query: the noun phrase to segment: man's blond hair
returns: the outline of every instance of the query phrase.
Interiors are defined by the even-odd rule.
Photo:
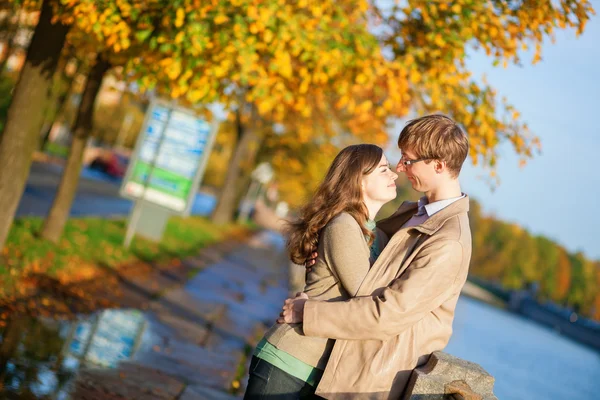
[[[418,159],[435,160],[445,161],[448,169],[453,177],[458,177],[463,164],[468,154],[469,148],[469,142],[466,134],[460,126],[452,119],[442,114],[432,114],[415,119],[408,122],[401,132],[398,141],[398,146],[401,151],[410,151],[414,153]]]

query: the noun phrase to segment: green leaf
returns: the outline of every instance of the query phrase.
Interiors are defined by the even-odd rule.
[[[151,35],[152,31],[152,29],[149,29],[145,30],[137,31],[135,34],[136,37],[139,42],[143,42]]]

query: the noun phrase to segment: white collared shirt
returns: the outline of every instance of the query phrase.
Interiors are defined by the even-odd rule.
[[[462,195],[457,197],[436,201],[430,204],[426,196],[421,197],[418,202],[418,207],[417,212],[402,226],[405,228],[419,225],[425,222],[427,219],[451,204],[467,196],[463,192]]]

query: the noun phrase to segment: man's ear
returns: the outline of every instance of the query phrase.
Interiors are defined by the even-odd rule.
[[[434,169],[437,174],[439,174],[445,171],[446,169],[446,162],[441,160],[435,160]]]

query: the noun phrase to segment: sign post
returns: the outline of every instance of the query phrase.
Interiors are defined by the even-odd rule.
[[[201,181],[217,130],[201,118],[197,117],[193,111],[156,99],[150,105],[120,192],[122,196],[135,200],[135,205],[130,216],[124,243],[125,247],[129,246],[136,232],[155,241],[160,239],[170,215],[189,215],[197,189]]]

